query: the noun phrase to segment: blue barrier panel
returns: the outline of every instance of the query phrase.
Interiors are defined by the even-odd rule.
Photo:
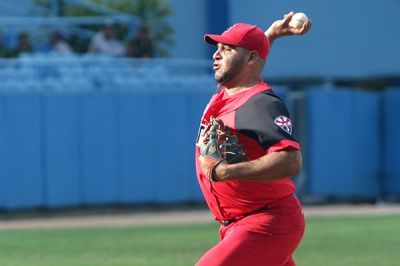
[[[46,173],[45,198],[45,205],[51,207],[55,207],[73,205],[78,205],[80,202],[80,161],[79,146],[80,144],[78,95],[64,94],[44,95],[44,114],[45,123],[44,127],[45,133],[45,147],[44,151],[46,160],[45,158],[44,172]]]
[[[82,197],[81,201],[85,204],[104,204],[117,202],[117,160],[116,119],[115,96],[111,94],[98,94],[94,93],[81,96],[80,101],[81,108],[80,115],[82,120],[81,125],[81,142],[82,170],[81,181]]]
[[[384,168],[385,174],[384,187],[384,191],[387,196],[400,196],[400,126],[400,91],[397,87],[397,90],[392,89],[384,92],[384,97],[383,119],[385,123],[384,127],[385,139]]]
[[[152,111],[156,113],[156,118],[154,122],[156,130],[160,135],[160,139],[156,140],[156,147],[155,162],[157,163],[156,170],[156,200],[159,202],[175,202],[185,200],[185,193],[184,189],[185,179],[188,178],[185,174],[185,161],[185,151],[190,151],[191,147],[184,145],[186,136],[185,135],[188,131],[188,127],[186,119],[186,113],[185,96],[183,92],[159,93],[155,96],[155,107]]]
[[[129,93],[120,95],[118,102],[119,119],[118,138],[119,139],[120,159],[120,181],[118,185],[119,188],[118,201],[122,203],[130,203],[151,202],[156,200],[156,170],[159,166],[155,156],[157,147],[160,142],[169,140],[163,137],[165,133],[157,129],[155,122],[157,114],[154,111],[156,102],[154,96],[147,94],[133,94]]]
[[[353,167],[354,169],[356,178],[349,179],[349,186],[353,187],[359,191],[361,196],[378,197],[381,191],[382,159],[383,150],[382,143],[383,137],[381,115],[381,96],[379,93],[371,92],[356,92],[354,96],[354,104],[353,111],[354,115],[353,124],[353,133],[353,147],[355,154],[353,159],[354,163]]]
[[[307,159],[309,184],[309,194],[324,196],[352,196],[377,197],[379,189],[379,166],[380,147],[377,141],[379,137],[379,95],[374,93],[358,92],[350,90],[322,90],[312,89],[307,92],[308,106],[308,131],[309,155]]]
[[[188,146],[187,153],[185,157],[185,166],[187,166],[185,176],[187,177],[186,181],[187,191],[189,194],[188,199],[196,201],[205,201],[196,177],[195,160],[195,145],[198,132],[200,124],[201,117],[206,105],[211,97],[212,93],[208,91],[205,92],[199,92],[191,93],[187,95],[188,110],[187,114],[188,128],[187,126],[188,132],[187,136],[189,137],[185,146]]]
[[[350,97],[343,97],[343,101],[339,108],[335,108],[333,97],[333,92],[329,91],[315,90],[309,90],[307,97],[308,114],[309,154],[309,158],[307,158],[309,182],[309,189],[311,194],[320,194],[324,195],[335,194],[337,189],[331,185],[336,184],[343,175],[351,175],[348,169],[341,174],[339,168],[343,169],[348,168],[343,163],[349,162],[349,152],[344,152],[339,156],[338,151],[343,150],[347,150],[349,138],[339,134],[348,132],[341,129],[336,135],[336,123],[339,121],[335,121],[336,115],[335,111],[342,112],[347,108],[348,111],[350,103],[344,101]],[[349,116],[344,116],[340,129],[348,128],[350,123],[344,119]]]
[[[0,112],[0,208],[4,208],[9,209],[37,207],[43,205],[43,187],[41,145],[41,127],[42,125],[40,96],[34,95],[6,95],[0,97],[1,101]]]
[[[145,94],[130,94],[122,95],[119,103],[121,124],[118,135],[120,140],[121,150],[121,179],[119,200],[124,203],[157,201],[162,202],[171,202],[192,200],[196,201],[203,200],[195,175],[194,155],[195,141],[201,114],[209,97],[209,93],[169,93],[161,95]],[[172,149],[174,149],[174,156],[171,155]]]

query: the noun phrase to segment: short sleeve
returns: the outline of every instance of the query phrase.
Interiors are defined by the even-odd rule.
[[[243,134],[257,141],[264,150],[269,151],[273,151],[285,149],[290,147],[298,150],[301,147],[293,136],[293,127],[288,110],[282,101],[271,91],[266,92],[260,93],[252,97],[236,111],[235,124],[237,130]]]

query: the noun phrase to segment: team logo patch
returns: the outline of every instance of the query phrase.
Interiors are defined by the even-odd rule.
[[[289,118],[285,116],[277,116],[279,117],[275,118],[274,123],[282,129],[287,133],[290,135],[292,134],[292,124],[290,118]]]

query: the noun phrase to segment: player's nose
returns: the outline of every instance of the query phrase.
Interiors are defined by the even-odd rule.
[[[221,54],[219,49],[218,49],[214,52],[213,57],[214,58],[212,59],[217,60],[221,59]]]

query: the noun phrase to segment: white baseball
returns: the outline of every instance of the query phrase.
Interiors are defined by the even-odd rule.
[[[294,14],[289,23],[289,26],[295,28],[300,28],[302,27],[304,23],[308,22],[308,17],[303,13],[297,13],[295,14]]]

